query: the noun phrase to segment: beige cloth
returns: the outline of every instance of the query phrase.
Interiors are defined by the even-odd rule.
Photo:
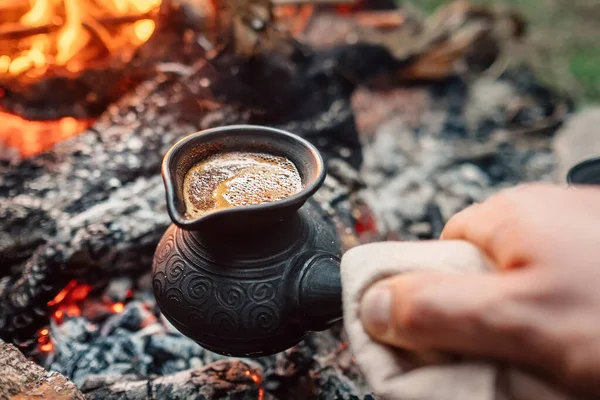
[[[454,273],[491,270],[490,266],[475,247],[468,243],[455,241],[437,241],[433,242],[388,242],[371,244],[350,250],[342,259],[342,276],[344,311],[344,321],[353,353],[358,364],[374,392],[382,399],[415,400],[562,400],[575,399],[533,376],[515,368],[505,367],[491,363],[466,360],[451,361],[447,358],[420,354],[411,354],[374,342],[364,330],[358,316],[360,299],[367,288],[378,280],[405,272],[416,271],[430,271]]]

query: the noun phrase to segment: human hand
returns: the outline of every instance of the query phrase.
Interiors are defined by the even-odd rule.
[[[419,273],[400,275],[375,283],[363,296],[360,315],[366,330],[378,341],[411,350],[439,351],[494,359],[532,368],[545,373],[567,386],[588,392],[600,393],[600,292],[600,190],[591,188],[571,189],[547,185],[530,185],[501,192],[483,203],[469,207],[451,218],[443,232],[443,240],[465,240],[472,243],[488,256],[500,273],[471,273],[465,274]]]

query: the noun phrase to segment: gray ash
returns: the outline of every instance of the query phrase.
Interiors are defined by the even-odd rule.
[[[378,226],[392,237],[400,237],[407,240],[438,238],[445,222],[454,214],[472,203],[479,202],[501,189],[525,182],[552,181],[555,161],[552,149],[552,135],[571,107],[553,93],[540,87],[530,74],[519,69],[508,71],[499,79],[478,78],[467,86],[465,82],[454,79],[444,83],[407,89],[395,89],[382,93],[362,87],[354,95],[354,104],[359,106],[357,118],[364,144],[363,148],[364,160],[361,176],[366,186],[362,193],[368,204],[378,216]],[[363,104],[372,104],[369,108],[362,111]]]

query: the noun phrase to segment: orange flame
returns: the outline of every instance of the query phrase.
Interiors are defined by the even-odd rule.
[[[39,79],[54,72],[71,75],[79,72],[92,65],[97,66],[103,62],[112,60],[117,53],[122,61],[127,62],[138,47],[150,39],[156,28],[154,19],[163,0],[20,0],[18,4],[30,5],[24,12],[14,6],[4,4],[5,0],[0,1],[7,11],[3,11],[0,27],[0,82],[19,78]],[[0,146],[18,149],[20,156],[27,157],[43,152],[62,140],[85,131],[93,124],[92,119],[78,120],[68,117],[53,121],[31,121],[0,110],[0,119],[3,123],[0,129]],[[0,88],[0,98],[4,94]]]
[[[77,120],[71,117],[67,117],[54,121],[30,121],[16,115],[0,111],[0,120],[2,120],[2,128],[0,128],[0,142],[9,147],[14,148],[19,150],[21,156],[26,157],[32,156],[47,150],[59,142],[84,131],[92,125],[93,120]]]
[[[44,74],[49,66],[61,66],[72,72],[79,71],[86,66],[82,61],[96,56],[104,50],[113,50],[119,48],[139,46],[149,39],[155,29],[155,23],[151,18],[163,0],[29,0],[30,6],[29,10],[8,27],[18,27],[17,32],[29,32],[24,35],[16,35],[14,39],[4,31],[4,41],[13,43],[12,50],[0,55],[0,74],[20,75],[25,73],[31,77],[36,77]],[[115,23],[115,17],[130,16],[132,21],[125,19],[128,23]],[[88,51],[90,46],[96,47],[98,51]]]

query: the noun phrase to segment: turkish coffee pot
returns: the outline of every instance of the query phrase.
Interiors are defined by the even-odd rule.
[[[162,313],[175,328],[208,350],[230,356],[264,356],[285,350],[301,341],[309,331],[325,330],[341,317],[340,245],[333,222],[322,217],[317,204],[311,197],[323,183],[326,173],[323,160],[316,148],[304,139],[284,131],[260,126],[239,125],[210,129],[190,135],[174,145],[165,156],[162,167],[162,174],[166,190],[168,212],[173,222],[160,241],[153,262],[153,290]],[[297,194],[275,202],[213,210],[194,219],[187,216],[183,188],[186,174],[196,164],[212,156],[235,151],[263,153],[285,157],[295,165],[300,176],[302,188]]]

